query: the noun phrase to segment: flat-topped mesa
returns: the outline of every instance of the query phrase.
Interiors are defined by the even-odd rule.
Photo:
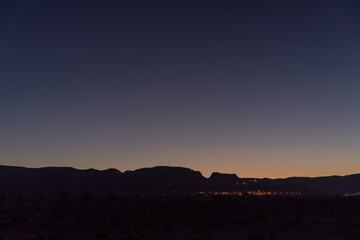
[[[236,184],[239,180],[238,176],[235,174],[230,174],[215,172],[213,172],[210,177],[209,179],[211,183],[225,185],[229,185]]]
[[[168,193],[173,192],[185,192],[189,193],[199,191],[201,191],[207,179],[198,171],[195,171],[188,168],[180,167],[158,166],[155,167],[138,169],[134,171],[128,171],[124,172],[127,187],[128,185],[133,187],[128,191],[135,191],[144,193],[151,192],[164,192]]]
[[[181,176],[193,176],[202,177],[202,175],[199,171],[195,171],[189,168],[182,167],[162,166],[154,166],[156,167],[144,168],[138,169],[133,172],[137,173],[155,175],[162,175]]]
[[[127,171],[124,173],[126,176],[139,178],[137,180],[142,180],[153,181],[155,180],[167,182],[173,182],[186,183],[184,182],[194,183],[205,180],[201,172],[192,170],[188,168],[180,167],[158,166],[150,168],[144,168],[138,169],[134,171]]]

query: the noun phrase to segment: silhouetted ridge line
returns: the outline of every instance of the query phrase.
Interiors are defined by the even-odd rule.
[[[228,174],[213,172],[209,178],[205,178],[200,172],[188,168],[180,167],[159,166],[122,172],[113,168],[104,170],[90,169],[81,170],[70,167],[56,167],[28,168],[16,166],[0,166],[0,192],[15,194],[53,194],[63,191],[74,193],[86,192],[101,193],[136,194],[190,194],[202,192],[233,192],[241,193],[254,191],[275,193],[278,192],[300,192],[305,195],[327,195],[346,194],[350,195],[355,193],[360,192],[360,174],[355,174],[344,176],[314,177],[294,177],[282,179],[256,178],[240,178],[235,174]]]

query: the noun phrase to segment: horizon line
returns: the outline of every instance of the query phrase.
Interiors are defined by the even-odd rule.
[[[189,167],[178,166],[162,165],[158,165],[146,167],[143,167],[132,170],[127,169],[127,170],[122,171],[117,168],[111,168],[113,167],[108,168],[100,169],[89,167],[91,168],[80,168],[69,166],[51,166],[35,167],[31,167],[12,165],[6,165],[0,164],[0,167],[12,167],[19,168],[34,169],[55,168],[70,168],[75,170],[84,171],[89,170],[104,171],[112,169],[114,169],[118,171],[122,174],[126,172],[131,172],[142,169],[150,169],[158,167],[179,168],[188,169],[195,172],[199,172],[203,177],[208,179],[210,178],[212,174],[217,173],[229,175],[237,175],[235,176],[241,179],[274,179],[272,180],[279,179],[301,178],[313,178],[334,177],[343,177],[356,175],[360,174],[360,173],[355,173],[343,175],[331,175],[309,176],[299,176],[279,177],[275,178],[267,177],[239,177],[238,174],[234,173],[225,173],[217,171],[212,172],[209,177],[204,176],[202,172],[199,170],[195,170]]]

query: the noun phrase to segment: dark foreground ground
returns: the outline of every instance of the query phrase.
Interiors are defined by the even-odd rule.
[[[96,197],[88,195],[78,197],[60,196],[53,200],[40,199],[31,201],[19,198],[13,199],[4,199],[0,201],[0,240],[7,240],[19,239],[28,240],[50,239],[54,240],[71,239],[167,239],[242,239],[246,240],[287,239],[299,240],[310,239],[320,240],[345,239],[360,239],[360,199],[353,198],[305,199],[224,198],[176,197],[172,198],[168,197],[144,198],[137,197],[127,198],[112,195],[103,197]]]

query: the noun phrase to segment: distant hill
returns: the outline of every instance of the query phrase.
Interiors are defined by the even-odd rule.
[[[210,189],[217,192],[224,191],[232,191],[236,185],[237,189],[239,187],[237,186],[241,181],[236,174],[227,174],[215,172],[214,173],[213,172],[208,180],[209,186],[210,184]]]
[[[203,187],[206,182],[206,178],[198,171],[194,171],[190,169],[181,167],[176,167],[158,166],[151,168],[144,168],[133,171],[127,171],[122,175],[124,175],[123,182],[127,192],[148,193],[187,193],[197,191]]]
[[[300,192],[304,195],[321,195],[352,194],[360,192],[360,174],[344,176],[335,176],[310,178],[304,177],[295,177],[283,179],[260,179],[240,178],[235,174],[226,174],[215,172],[209,178],[205,178],[199,171],[194,171],[188,168],[161,166],[150,168],[144,168],[133,171],[129,171],[121,172],[115,169],[100,170],[92,169],[82,170],[66,167],[24,168],[26,167],[0,166],[0,193],[33,195],[42,194],[56,194],[62,191],[73,193],[80,193],[84,192],[99,193],[136,194],[142,195],[165,194],[185,194],[201,192],[220,192],[224,191],[235,192],[258,191],[285,192]]]

